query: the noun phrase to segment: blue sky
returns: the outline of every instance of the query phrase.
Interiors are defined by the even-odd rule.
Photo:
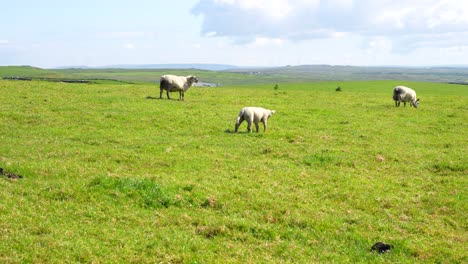
[[[29,65],[46,68],[75,65],[98,66],[121,64],[212,63],[246,66],[274,66],[308,64],[357,65],[391,65],[416,66],[468,64],[468,1],[454,0],[240,0],[180,0],[166,1],[152,0],[72,1],[48,0],[36,1],[16,0],[3,2],[0,20],[0,65]]]

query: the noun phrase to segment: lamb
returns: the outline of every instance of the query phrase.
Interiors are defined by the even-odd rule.
[[[410,105],[416,108],[418,107],[419,103],[419,99],[416,98],[416,92],[413,90],[407,87],[403,86],[396,86],[393,91],[393,99],[395,102],[395,107],[399,107],[401,102],[403,102],[405,107],[406,106],[406,102],[410,102]]]
[[[162,94],[165,89],[167,93],[167,98],[170,99],[170,97],[169,93],[172,92],[178,91],[179,93],[179,100],[183,101],[184,99],[184,93],[191,87],[193,83],[197,83],[198,81],[197,77],[193,76],[186,76],[167,75],[163,75],[160,79],[160,99],[162,99]]]
[[[235,128],[235,132],[237,132],[240,125],[244,120],[246,120],[248,124],[247,128],[248,132],[252,132],[251,129],[252,123],[254,123],[256,128],[256,132],[259,132],[259,122],[262,122],[264,126],[264,132],[266,131],[267,127],[267,120],[277,111],[273,110],[270,110],[259,107],[246,107],[242,108],[236,120]]]

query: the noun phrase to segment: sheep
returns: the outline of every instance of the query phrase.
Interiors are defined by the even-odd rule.
[[[165,89],[167,93],[167,98],[170,99],[170,97],[169,93],[172,92],[178,91],[179,93],[179,100],[183,101],[184,99],[184,92],[185,92],[191,87],[193,83],[197,83],[198,81],[197,77],[195,76],[185,76],[167,75],[163,75],[160,79],[160,99],[162,99],[162,94]]]
[[[393,92],[393,99],[395,102],[395,107],[399,107],[401,102],[403,102],[405,107],[406,106],[406,102],[410,102],[410,105],[416,108],[418,108],[419,104],[419,99],[417,99],[415,91],[407,87],[403,86],[395,86]]]
[[[246,107],[242,108],[236,120],[235,129],[235,133],[237,132],[240,125],[245,119],[248,123],[247,130],[252,133],[251,129],[252,123],[254,123],[256,128],[256,132],[259,132],[259,122],[262,122],[264,126],[264,132],[266,131],[267,127],[267,120],[277,111],[273,110],[270,110],[259,107]]]

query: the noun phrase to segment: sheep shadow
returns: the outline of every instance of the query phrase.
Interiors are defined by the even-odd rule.
[[[162,100],[177,101],[183,101],[175,98],[169,98],[171,99],[156,97],[150,96],[146,96],[145,99],[154,100]]]
[[[253,135],[257,135],[264,134],[259,132],[254,131],[250,132],[246,130],[244,130],[236,132],[234,130],[230,129],[226,129],[224,132],[228,134],[238,134]]]

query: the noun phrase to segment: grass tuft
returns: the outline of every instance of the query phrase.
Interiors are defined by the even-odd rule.
[[[460,164],[451,162],[442,162],[440,163],[439,163],[432,165],[432,168],[437,172],[441,173],[458,172],[462,172],[466,174],[467,172],[468,174],[468,166],[464,164]]]
[[[170,192],[161,188],[158,184],[150,180],[146,179],[116,178],[106,177],[99,177],[92,180],[88,185],[91,190],[99,192],[103,195],[110,197],[118,203],[124,200],[129,199],[134,201],[134,203],[145,208],[167,208],[170,206],[178,205],[177,201],[171,198]]]
[[[320,166],[318,167],[330,165],[335,165],[339,163],[339,158],[334,155],[330,154],[329,155],[326,151],[321,153],[314,154],[310,155],[307,155],[304,159],[304,163],[309,166]]]

